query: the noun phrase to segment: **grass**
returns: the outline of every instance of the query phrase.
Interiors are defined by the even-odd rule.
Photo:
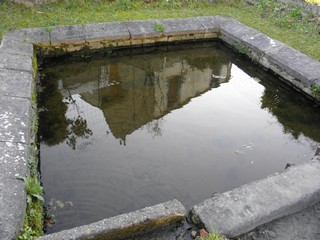
[[[224,240],[227,239],[223,236],[217,233],[209,233],[207,237],[202,238],[201,240]]]
[[[44,4],[40,6],[30,7],[26,7],[20,4],[14,4],[7,0],[0,5],[1,26],[0,24],[0,36],[7,31],[29,27],[46,27],[50,32],[51,26],[58,25],[67,25],[117,21],[156,19],[170,18],[177,17],[181,18],[185,17],[218,15],[231,17],[251,27],[255,28],[273,38],[283,42],[304,53],[315,59],[320,60],[320,37],[316,22],[307,22],[313,16],[302,16],[301,9],[291,7],[283,7],[270,0],[262,0],[257,4],[253,6],[246,4],[240,0],[220,2],[216,4],[208,4],[204,1],[188,0],[176,1],[178,0],[149,0],[147,4],[141,0],[117,0],[113,1],[99,0],[58,0],[54,3]]]
[[[154,27],[155,31],[160,32],[164,32],[165,28],[166,27],[162,24],[156,23]]]

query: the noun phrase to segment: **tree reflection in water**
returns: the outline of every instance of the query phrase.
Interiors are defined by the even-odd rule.
[[[76,149],[77,143],[77,138],[83,138],[85,139],[92,135],[92,131],[88,128],[86,119],[82,118],[78,107],[76,103],[71,96],[67,98],[64,98],[58,88],[58,82],[52,79],[55,75],[48,75],[45,77],[45,81],[40,81],[41,86],[38,88],[41,89],[39,101],[39,105],[41,106],[41,110],[39,113],[39,130],[41,133],[41,140],[50,146],[56,145],[66,140],[66,142],[73,150]],[[77,110],[78,116],[71,118],[66,117],[67,110],[69,105],[73,105]]]

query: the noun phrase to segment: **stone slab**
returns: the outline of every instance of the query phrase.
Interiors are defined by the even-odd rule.
[[[251,232],[244,235],[236,240],[291,240],[296,239],[315,240],[319,240],[320,228],[320,203],[317,204],[294,214],[292,214],[263,225]]]
[[[3,142],[19,143],[28,144],[29,142],[29,120],[31,116],[31,105],[29,100],[24,98],[19,98],[3,96],[0,96],[0,141]]]
[[[0,52],[9,53],[9,54],[24,55],[29,57],[33,57],[33,45],[30,43],[25,42],[23,41],[8,37],[5,35],[2,40],[2,42],[0,48]]]
[[[16,97],[31,98],[33,77],[31,73],[30,72],[15,70],[1,69],[0,72],[0,96],[4,96],[2,95]]]
[[[32,43],[50,43],[50,36],[49,32],[50,32],[48,28],[25,28],[27,29],[18,30],[6,33],[5,36],[5,37],[12,38],[19,40],[26,41]]]
[[[243,43],[254,51],[259,53],[263,53],[263,55],[265,51],[272,51],[276,49],[278,49],[284,45],[283,43],[276,40],[272,39],[265,35],[261,33],[258,33],[257,35],[246,37],[242,39]]]
[[[0,210],[1,208],[0,215],[0,239],[5,240],[9,240],[16,239],[16,235],[18,234],[20,230],[23,226],[24,217],[26,206],[26,194],[25,187],[23,181],[15,179],[15,180],[0,177]]]
[[[109,23],[90,24],[84,25],[85,37],[86,42],[91,42],[108,39],[109,40],[129,40],[130,38],[130,34],[126,25],[126,23],[122,22],[107,22]]]
[[[133,212],[124,214],[106,219],[87,225],[55,233],[38,238],[38,240],[69,240],[92,239],[96,239],[113,240],[120,239],[145,232],[149,232],[184,220],[186,215],[186,210],[182,204],[176,200],[174,200],[167,202],[149,207]]]
[[[71,25],[69,26],[60,26],[52,27],[50,33],[50,41],[52,46],[60,45],[64,43],[84,44],[85,42],[85,33],[84,26],[82,25]]]
[[[126,22],[126,25],[130,33],[131,40],[132,39],[144,39],[148,38],[161,37],[162,35],[162,33],[155,30],[156,21],[152,20],[148,20],[146,21],[132,21]]]
[[[219,16],[202,16],[200,17],[196,17],[196,18],[201,24],[206,32],[220,32],[220,27],[226,24],[227,24],[230,19],[228,18],[223,17]]]
[[[228,43],[229,43],[228,39],[230,39],[235,42],[238,43],[247,38],[253,37],[258,34],[260,33],[260,32],[254,29],[240,23],[240,22],[230,19],[228,20],[226,24],[222,24],[220,28],[220,38]]]
[[[31,57],[13,54],[4,53],[0,52],[0,69],[10,69],[24,71],[33,72],[32,65],[32,59]]]
[[[0,166],[1,178],[11,179],[14,180],[19,176],[25,176],[28,172],[27,160],[28,156],[28,148],[26,144],[17,143],[5,142],[0,142],[0,153],[1,151],[0,160]]]
[[[203,224],[208,231],[213,232],[217,231],[229,237],[235,237],[252,230],[258,226],[276,219],[301,210],[314,204],[320,201],[320,163],[317,159],[308,163],[292,167],[280,174],[271,176],[267,178],[247,184],[235,189],[221,194],[217,194],[192,208],[192,218],[195,223],[199,224]]]
[[[267,50],[265,53],[266,58],[272,63],[277,65],[295,78],[303,82],[307,86],[311,86],[314,81],[319,78],[320,74],[320,62],[315,60],[296,50],[285,45],[281,47],[273,50]]]
[[[179,19],[170,19],[156,20],[156,23],[161,24],[165,27],[163,34],[166,36],[180,35],[193,34],[205,33],[205,30],[201,23],[195,18],[181,18]]]

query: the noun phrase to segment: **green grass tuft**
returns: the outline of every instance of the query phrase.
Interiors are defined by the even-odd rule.
[[[209,233],[207,237],[202,238],[201,240],[225,240],[226,238],[224,236],[217,233]]]

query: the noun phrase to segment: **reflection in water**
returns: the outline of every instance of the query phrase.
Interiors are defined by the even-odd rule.
[[[70,96],[64,99],[57,87],[57,81],[47,78],[46,80],[45,93],[45,97],[40,98],[39,106],[42,106],[39,115],[40,117],[39,132],[41,132],[41,140],[50,146],[55,145],[61,143],[66,139],[66,144],[70,146],[72,149],[76,149],[77,138],[87,138],[92,135],[92,131],[87,127],[87,121],[81,117],[81,114],[74,99]],[[69,108],[73,107],[77,112],[76,116],[71,117],[67,117],[66,112],[69,105]]]
[[[188,207],[211,196],[215,192],[223,192],[248,182],[283,170],[288,163],[297,164],[311,159],[319,143],[320,116],[315,108],[310,107],[291,96],[297,93],[291,93],[280,85],[273,84],[273,76],[252,72],[253,79],[231,62],[236,58],[220,46],[188,45],[175,51],[160,51],[156,49],[150,54],[133,55],[128,57],[116,56],[85,62],[76,62],[56,64],[44,70],[43,91],[40,103],[43,110],[40,115],[41,151],[41,173],[47,201],[53,206],[56,223],[48,232],[52,232],[80,225],[175,198],[179,199]]]
[[[292,135],[296,140],[302,135],[306,136],[315,141],[320,142],[319,126],[320,120],[320,115],[315,113],[315,108],[310,107],[306,107],[309,102],[300,102],[296,100],[292,93],[285,91],[281,91],[280,93],[278,89],[266,89],[263,96],[261,101],[262,103],[261,108],[266,109],[278,119],[279,123],[281,123],[283,127],[283,131]],[[288,99],[293,99],[289,102]]]
[[[86,120],[82,118],[76,103],[71,95],[79,94],[84,101],[102,110],[108,125],[113,136],[125,144],[128,135],[145,125],[154,136],[162,136],[160,127],[161,117],[173,110],[184,106],[192,99],[213,88],[218,87],[221,83],[228,82],[230,77],[231,63],[225,59],[217,61],[217,56],[199,56],[190,59],[187,51],[178,56],[173,53],[163,56],[146,55],[142,58],[127,60],[116,63],[112,61],[99,67],[84,69],[79,73],[75,73],[59,80],[59,93],[51,86],[46,87],[46,92],[51,91],[54,98],[58,99],[59,104],[52,109],[45,104],[53,101],[50,97],[46,96],[42,105],[46,107],[47,111],[43,113],[42,121],[48,121],[57,116],[56,124],[43,122],[39,125],[44,126],[43,141],[50,145],[62,142],[64,138],[68,139],[67,144],[74,149],[77,137],[87,138],[93,133],[87,126]],[[76,118],[61,121],[61,116],[65,115],[65,110],[68,105],[76,110],[77,114]],[[52,78],[55,74],[49,72],[47,81],[53,86],[57,84]],[[63,124],[63,131],[57,132],[54,126]],[[58,115],[54,113],[56,108],[62,108]]]

